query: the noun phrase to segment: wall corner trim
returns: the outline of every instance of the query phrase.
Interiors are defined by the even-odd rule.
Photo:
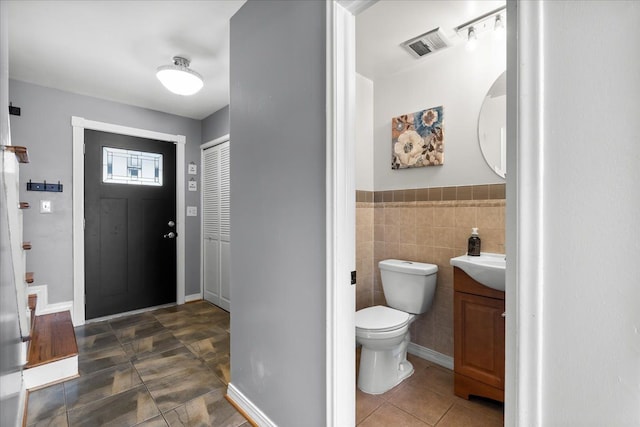
[[[262,427],[277,427],[277,425],[270,419],[250,400],[231,383],[228,384],[227,393],[228,397],[255,422]]]

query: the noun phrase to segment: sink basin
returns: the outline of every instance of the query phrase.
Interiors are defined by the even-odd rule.
[[[476,281],[490,288],[500,291],[505,291],[505,272],[506,262],[504,254],[499,254],[482,252],[480,256],[475,256],[463,255],[451,259],[450,264],[461,269]]]

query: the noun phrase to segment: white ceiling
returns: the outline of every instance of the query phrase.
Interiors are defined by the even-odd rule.
[[[40,85],[201,120],[229,103],[229,20],[246,0],[220,0],[192,1],[188,0],[62,1],[55,0],[33,1],[9,0],[9,73],[11,78]],[[400,46],[402,42],[440,26],[454,42],[463,42],[455,34],[453,28],[505,4],[504,0],[380,0],[356,16],[357,72],[371,79],[391,74],[429,59],[431,55],[416,59]],[[156,67],[170,63],[177,54],[191,59],[191,68],[203,75],[205,87],[195,96],[183,97],[168,92],[155,77]]]
[[[246,0],[170,1],[9,1],[9,72],[10,78],[40,85],[197,119],[201,119],[229,104],[229,20]],[[196,96],[184,97],[167,92],[154,75],[158,66],[172,63],[172,57],[177,55],[191,59],[191,68],[203,75],[205,86]]]
[[[356,48],[357,72],[372,80],[412,67],[439,54],[439,51],[417,59],[401,46],[402,43],[433,29],[440,27],[454,44],[464,43],[464,39],[456,35],[454,28],[506,4],[504,0],[421,0],[380,0],[356,16]]]

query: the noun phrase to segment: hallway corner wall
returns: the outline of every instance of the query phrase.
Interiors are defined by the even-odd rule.
[[[233,140],[231,162],[231,206],[233,243],[231,249],[232,312],[231,319],[231,384],[277,425],[325,426],[326,413],[326,250],[326,193],[325,183],[326,169],[325,2],[249,1],[231,19],[231,133]]]

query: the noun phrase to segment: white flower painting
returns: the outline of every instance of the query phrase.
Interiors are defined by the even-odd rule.
[[[392,169],[398,169],[442,165],[444,161],[444,142],[443,107],[439,106],[412,113],[399,116],[392,119]]]

